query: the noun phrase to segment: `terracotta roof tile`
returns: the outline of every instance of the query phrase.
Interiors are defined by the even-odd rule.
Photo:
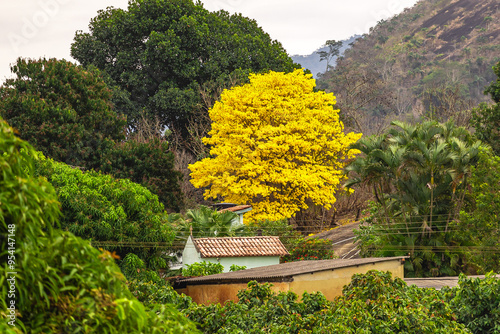
[[[218,212],[225,212],[227,211],[234,212],[247,209],[253,207],[250,205],[239,205],[235,206],[223,209]]]
[[[209,238],[201,238],[193,239],[193,242],[200,253],[202,258],[223,257],[235,257],[258,256],[281,256],[289,254],[284,246],[279,239],[279,237],[269,236],[257,236],[255,237],[231,237]]]

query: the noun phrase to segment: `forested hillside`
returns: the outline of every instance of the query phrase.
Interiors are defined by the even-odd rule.
[[[465,111],[488,99],[483,93],[485,86],[495,78],[490,68],[500,60],[500,3],[495,0],[421,0],[413,7],[390,19],[381,21],[366,34],[357,40],[338,62],[335,68],[322,75],[319,81],[319,87],[332,92],[337,96],[338,104],[348,125],[365,134],[380,132],[389,121],[396,118],[405,119],[418,119],[424,116],[440,121],[453,117],[459,125],[467,125],[470,116]]]
[[[314,78],[316,78],[327,70],[327,62],[322,60],[319,53],[323,51],[324,52],[328,52],[328,46],[323,46],[318,49],[314,52],[308,55],[292,55],[291,58],[294,62],[300,64],[304,68],[310,70]],[[341,41],[343,46],[339,48],[339,56],[342,56],[343,54],[357,38],[362,36],[356,35]],[[333,57],[330,66],[333,65],[337,57]]]

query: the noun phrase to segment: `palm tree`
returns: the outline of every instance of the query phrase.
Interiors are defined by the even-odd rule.
[[[186,218],[183,224],[181,224],[181,234],[187,235],[191,234],[196,237],[228,237],[241,235],[245,233],[245,226],[233,226],[233,220],[238,216],[234,213],[229,211],[220,212],[211,209],[205,206],[202,206],[198,209],[188,210],[186,214]]]
[[[407,245],[413,256],[417,256],[413,251],[415,245],[431,247],[413,259],[414,268],[425,270],[436,270],[453,267],[448,263],[457,263],[450,254],[447,263],[444,254],[440,259],[431,254],[433,247],[446,244],[448,236],[448,223],[457,216],[464,201],[465,189],[472,167],[477,161],[480,142],[472,140],[470,135],[463,127],[455,127],[452,122],[441,124],[435,121],[427,121],[417,126],[395,121],[388,133],[381,136],[364,138],[351,146],[363,153],[345,168],[350,178],[345,186],[352,187],[361,183],[373,186],[374,195],[380,207],[372,218],[373,223],[378,225],[378,229],[381,233],[377,240],[382,247],[394,245]]]

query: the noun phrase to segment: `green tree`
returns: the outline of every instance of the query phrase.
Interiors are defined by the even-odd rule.
[[[321,51],[317,52],[320,57],[320,62],[324,60],[326,60],[326,70],[327,72],[330,68],[330,63],[333,59],[334,57],[338,57],[341,48],[343,43],[342,41],[328,40],[327,40],[325,45],[328,47],[328,51]]]
[[[135,253],[144,260],[150,268],[165,268],[167,264],[161,252],[172,245],[174,234],[166,212],[156,196],[144,187],[127,179],[119,179],[94,171],[83,171],[40,156],[36,162],[36,171],[38,175],[43,176],[50,182],[55,189],[62,207],[61,227],[80,237],[92,240],[94,246],[116,251],[123,259],[127,253]]]
[[[158,197],[160,201],[169,211],[178,212],[184,207],[183,195],[179,185],[181,178],[181,173],[175,170],[173,153],[169,151],[169,143],[165,140],[159,137],[154,137],[140,141],[134,138],[118,143],[108,150],[100,161],[98,168],[102,172],[110,174],[117,178],[128,179],[144,186]]]
[[[492,106],[482,102],[477,108],[473,109],[472,123],[476,131],[475,134],[479,139],[487,143],[492,147],[495,154],[500,156],[500,61],[493,69],[497,77],[496,81],[492,82],[486,89],[484,93],[490,95],[494,103]]]
[[[100,77],[98,71],[86,71],[70,62],[63,60],[50,59],[28,60],[19,58],[11,68],[16,77],[12,79],[7,79],[0,89],[0,115],[10,123],[22,139],[27,140],[36,148],[48,156],[71,165],[95,167],[105,151],[115,144],[113,142],[124,139],[125,118],[118,115],[112,110],[110,102],[111,92]]]
[[[460,220],[456,223],[454,228],[457,230],[457,237],[461,238],[467,243],[474,247],[470,247],[467,253],[471,260],[479,269],[483,273],[493,270],[500,273],[500,157],[493,154],[490,149],[482,149],[479,155],[479,163],[471,168],[471,172],[469,194],[472,200],[471,204],[465,208],[460,213]]]
[[[21,138],[27,140],[47,156],[70,165],[99,170],[121,178],[127,178],[143,185],[158,195],[161,201],[168,209],[178,211],[183,207],[183,198],[179,185],[180,173],[174,170],[174,158],[166,141],[157,135],[139,140],[138,136],[129,135],[129,140],[125,141],[125,118],[113,112],[111,101],[111,91],[100,76],[101,72],[96,69],[86,71],[81,67],[63,60],[50,59],[30,60],[19,59],[12,69],[17,78],[8,80],[0,90],[0,114],[12,124]]]
[[[364,138],[351,146],[363,153],[346,168],[350,178],[346,185],[350,187],[361,183],[373,187],[376,203],[372,208],[369,227],[364,227],[361,233],[362,245],[366,254],[383,256],[410,254],[411,259],[405,263],[408,275],[451,275],[460,270],[466,260],[459,252],[449,250],[458,245],[459,240],[453,238],[451,227],[466,202],[466,191],[471,173],[471,167],[477,164],[480,142],[471,140],[471,136],[464,128],[456,127],[450,122],[442,125],[431,120],[418,125],[413,125],[393,121],[394,128],[384,135]]]
[[[206,83],[229,80],[232,75],[239,73],[246,77],[249,72],[278,71],[292,71],[296,66],[279,43],[272,40],[254,21],[238,14],[232,15],[224,11],[210,12],[203,8],[201,3],[195,3],[191,0],[131,0],[127,10],[112,8],[100,11],[96,17],[91,20],[88,34],[78,30],[72,48],[71,55],[85,66],[93,65],[106,72],[120,89],[129,93],[125,100],[129,99],[135,107],[127,112],[129,124],[134,124],[140,111],[144,108],[152,115],[157,115],[169,129],[181,131],[186,137],[188,121],[201,103],[200,87]]]
[[[238,216],[234,213],[229,211],[219,212],[202,205],[200,208],[188,210],[185,216],[185,221],[181,224],[179,232],[185,237],[189,236],[191,233],[195,238],[208,237],[226,237],[239,236],[245,234],[245,226],[233,226],[233,220]]]
[[[11,263],[3,260],[0,269],[1,284],[0,289],[0,332],[9,334],[22,333],[81,333],[85,332],[106,333],[197,333],[195,326],[170,305],[155,305],[148,311],[128,290],[123,276],[116,264],[111,253],[98,251],[86,241],[58,229],[59,205],[54,188],[43,178],[35,177],[33,157],[38,155],[30,145],[16,137],[13,130],[0,117],[0,239],[0,256],[5,260],[9,255]],[[15,284],[8,284],[7,279],[15,279]],[[13,312],[11,305],[15,300]]]

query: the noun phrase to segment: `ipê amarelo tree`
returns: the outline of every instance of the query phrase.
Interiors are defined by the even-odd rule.
[[[276,220],[293,217],[298,211],[307,209],[311,205],[321,205],[329,208],[336,201],[335,192],[343,180],[342,170],[346,158],[352,157],[355,151],[349,150],[348,146],[360,138],[361,134],[345,133],[338,114],[339,110],[334,109],[335,97],[322,91],[314,91],[315,81],[310,74],[305,74],[301,69],[287,74],[273,71],[266,74],[251,74],[250,83],[223,91],[220,99],[209,111],[212,127],[208,137],[203,139],[204,143],[211,146],[210,156],[189,166],[194,187],[208,187],[204,194],[207,199],[221,196],[224,200],[241,204],[251,204],[253,209],[248,215],[251,221],[266,220]]]

